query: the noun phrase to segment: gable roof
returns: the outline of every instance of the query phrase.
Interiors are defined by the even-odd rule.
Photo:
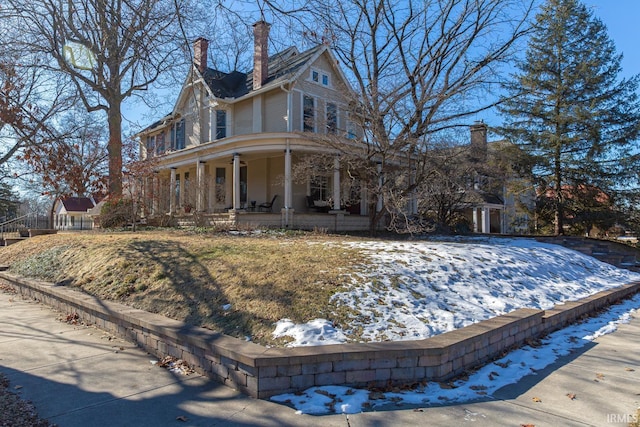
[[[305,69],[323,52],[328,51],[326,45],[319,45],[300,53],[299,53],[296,47],[290,47],[269,57],[268,60],[268,71],[267,78],[261,87],[274,87],[292,80],[298,76],[301,71]],[[236,71],[229,73],[225,73],[208,67],[202,74],[204,80],[214,96],[220,98],[227,98],[237,99],[253,92],[253,70],[247,73],[243,73]]]
[[[89,209],[93,208],[95,205],[92,199],[87,197],[69,197],[61,200],[64,207],[67,212],[85,212]]]
[[[351,90],[349,83],[332,52],[326,44],[321,44],[300,53],[296,47],[292,46],[268,57],[268,70],[267,77],[260,89],[253,90],[253,70],[247,73],[236,71],[228,73],[211,68],[207,68],[201,73],[194,65],[186,78],[184,85],[171,113],[143,129],[136,134],[137,138],[158,127],[162,127],[168,121],[177,117],[178,107],[183,101],[186,94],[185,88],[201,77],[214,97],[229,102],[233,102],[253,93],[260,93],[291,82],[297,79],[310,67],[313,62],[323,54],[329,55],[334,71],[338,74],[349,90]]]

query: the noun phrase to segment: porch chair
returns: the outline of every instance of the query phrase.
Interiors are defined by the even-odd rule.
[[[319,207],[315,206],[314,200],[312,196],[306,196],[306,206],[308,211],[313,212],[318,212],[318,208]]]
[[[272,212],[273,205],[278,195],[276,195],[278,194],[274,195],[271,201],[272,202],[266,202],[259,205],[258,204],[258,209],[259,211],[263,211],[263,209],[268,212]]]

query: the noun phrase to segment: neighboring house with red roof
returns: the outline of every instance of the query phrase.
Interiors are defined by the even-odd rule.
[[[54,228],[57,230],[89,230],[93,228],[93,219],[89,211],[96,206],[95,200],[91,197],[68,197],[57,199],[54,204],[53,213]]]

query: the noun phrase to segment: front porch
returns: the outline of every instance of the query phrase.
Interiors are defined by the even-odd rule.
[[[279,213],[262,212],[254,212],[242,210],[237,211],[231,210],[225,213],[183,213],[173,216],[179,226],[219,226],[231,229],[240,230],[258,228],[313,230],[325,230],[331,232],[365,231],[369,229],[369,217],[360,215],[353,215],[348,212],[339,210],[326,213],[299,212],[283,209]]]
[[[285,135],[261,134],[228,138],[216,144],[205,144],[195,148],[165,155],[155,168],[155,173],[139,185],[143,192],[142,216],[148,218],[179,218],[179,222],[203,225],[226,224],[233,228],[254,227],[309,229],[319,228],[334,231],[369,230],[369,206],[367,194],[357,177],[341,168],[339,155],[329,152],[319,155],[323,148],[299,136]],[[321,157],[322,167],[309,162],[309,156]]]

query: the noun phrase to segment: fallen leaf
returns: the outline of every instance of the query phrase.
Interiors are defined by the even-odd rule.
[[[176,420],[184,422],[187,422],[188,420],[189,419],[185,416],[180,416],[176,417]]]
[[[18,390],[22,388],[22,387],[21,385],[17,385],[13,387],[15,388],[13,389]]]
[[[635,370],[635,369],[628,367],[626,367],[625,370],[629,372],[634,372]]]
[[[569,399],[574,400],[576,399],[576,394],[572,393],[569,393],[566,395]]]
[[[534,397],[532,398],[533,402],[539,403],[542,403],[542,399],[541,399],[537,397]]]
[[[531,424],[521,424],[521,427],[535,427],[535,425]]]
[[[596,373],[596,378],[599,380],[604,380],[605,376],[603,373]]]
[[[413,409],[413,412],[424,412],[424,411],[423,409],[415,408],[417,409]]]

